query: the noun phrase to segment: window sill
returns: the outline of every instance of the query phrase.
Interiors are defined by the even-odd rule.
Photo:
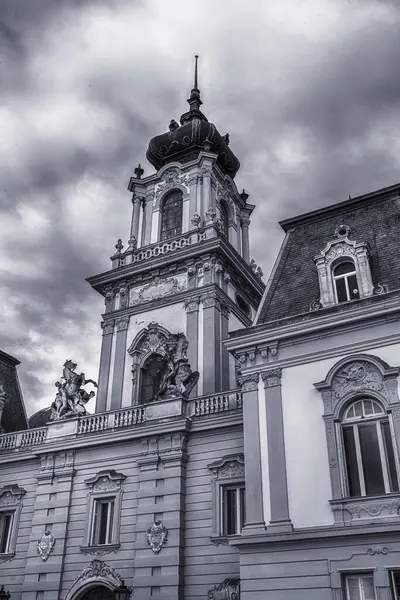
[[[364,522],[377,522],[399,520],[400,498],[400,492],[371,496],[348,498],[336,499],[330,501],[335,521],[335,525],[358,525]]]
[[[209,538],[213,544],[217,546],[221,545],[228,546],[230,542],[231,539],[237,539],[238,536],[242,534],[238,533],[237,534],[225,535],[213,535]]]
[[[81,546],[80,551],[85,554],[92,554],[98,556],[103,556],[112,552],[117,552],[120,547],[120,543],[116,544],[99,545],[93,546]]]
[[[1,553],[0,556],[0,563],[6,562],[13,559],[15,555],[15,552],[10,552],[6,553]]]

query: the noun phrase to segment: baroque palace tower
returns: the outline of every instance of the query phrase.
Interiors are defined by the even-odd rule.
[[[264,288],[261,271],[249,257],[249,223],[254,206],[248,203],[248,194],[238,192],[234,178],[241,165],[229,146],[229,134],[222,136],[200,109],[202,104],[197,82],[197,56],[194,85],[188,100],[189,110],[180,117],[180,125],[172,119],[168,132],[151,139],[146,154],[148,160],[157,169],[155,174],[143,178],[143,170],[139,164],[129,183],[133,207],[130,233],[127,248],[118,240],[111,270],[88,279],[89,283],[106,298],[96,413],[146,402],[154,398],[162,372],[162,358],[155,345],[152,352],[140,352],[144,327],[160,333],[162,329],[183,332],[188,340],[188,359],[192,369],[199,372],[198,382],[190,394],[194,397],[237,388],[235,362],[220,342],[228,337],[228,332],[251,324]]]

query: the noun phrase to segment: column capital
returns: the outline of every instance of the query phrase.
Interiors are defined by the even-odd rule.
[[[192,297],[185,300],[185,306],[186,312],[192,312],[197,311],[199,310],[200,298],[199,296],[195,296],[197,297]]]
[[[203,306],[204,308],[215,307],[220,308],[220,301],[218,295],[215,291],[211,291],[201,296],[201,301],[203,302]]]
[[[116,321],[116,326],[117,332],[127,330],[129,325],[129,316],[125,316],[118,318]]]
[[[101,327],[103,331],[103,336],[106,335],[113,334],[115,321],[114,319],[110,319],[110,320],[103,321],[101,324]]]
[[[265,388],[277,386],[281,386],[282,368],[275,368],[267,371],[261,372],[261,376],[264,383]]]
[[[241,219],[241,226],[244,228],[248,228],[250,224],[250,218],[246,216],[242,216]]]
[[[229,305],[223,302],[221,304],[221,312],[223,317],[228,318],[231,311]]]
[[[238,378],[239,383],[241,387],[244,392],[250,391],[254,391],[258,389],[259,377],[259,373],[250,373],[252,374],[243,375]]]

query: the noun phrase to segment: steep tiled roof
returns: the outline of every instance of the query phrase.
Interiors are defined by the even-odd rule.
[[[359,242],[368,242],[371,253],[371,272],[374,286],[381,284],[386,286],[389,292],[400,288],[400,185],[396,185],[316,211],[287,220],[280,223],[286,235],[277,263],[262,300],[256,325],[282,319],[295,317],[304,318],[304,314],[310,312],[310,305],[319,299],[320,293],[317,269],[313,260],[326,246],[329,241],[335,238],[334,233],[339,224],[347,224],[350,228],[349,239]],[[363,302],[367,299],[350,302]]]

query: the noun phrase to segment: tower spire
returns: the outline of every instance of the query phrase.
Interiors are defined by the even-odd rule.
[[[195,55],[195,62],[194,81],[194,89],[198,90],[198,55]]]
[[[187,100],[189,104],[191,113],[195,112],[200,110],[200,107],[202,103],[200,96],[200,92],[198,88],[198,60],[199,56],[195,55],[194,81],[194,86],[191,92],[189,99]]]

